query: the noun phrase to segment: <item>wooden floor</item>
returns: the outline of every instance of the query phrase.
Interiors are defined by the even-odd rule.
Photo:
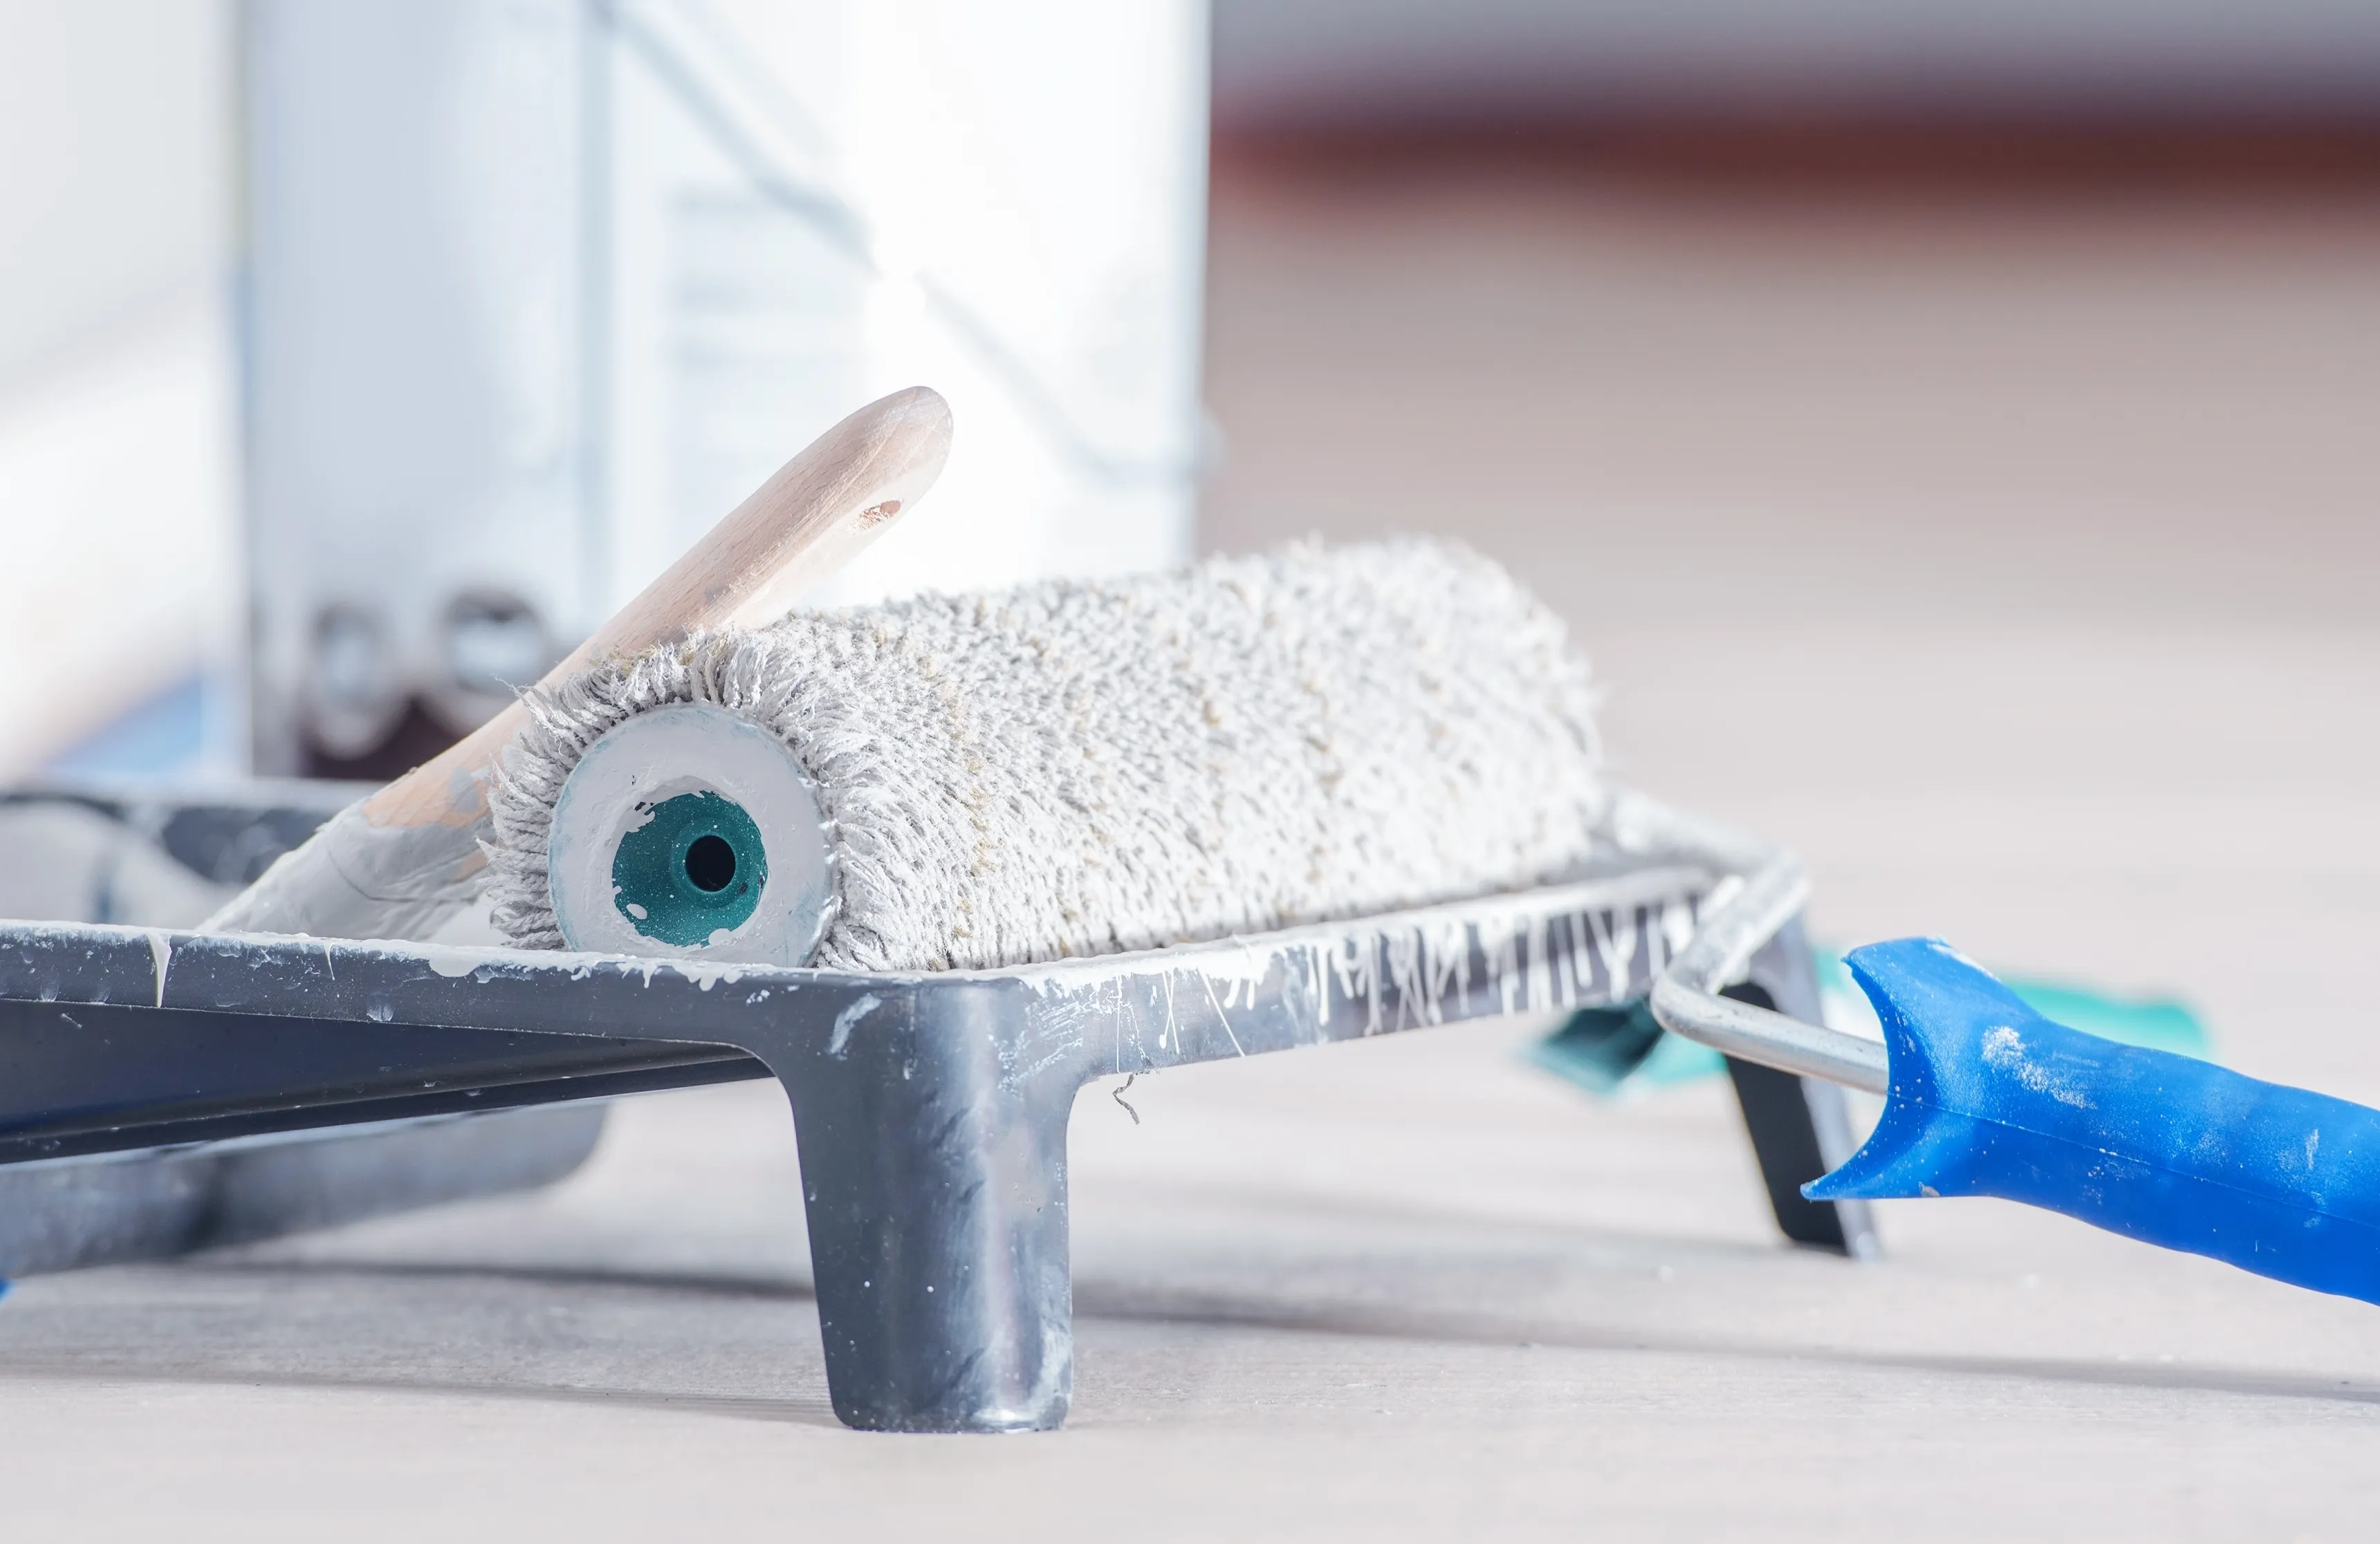
[[[12,1534],[278,1538],[2363,1538],[2380,1498],[2380,1309],[2306,1294],[1991,1201],[1888,1206],[1885,1261],[1859,1267],[1779,1245],[1722,1090],[1705,1082],[1617,1104],[1591,1103],[1519,1060],[1530,1025],[1499,1025],[1170,1073],[1134,1087],[1138,1125],[1099,1088],[1076,1111],[1079,1400],[1067,1433],[1002,1441],[857,1437],[827,1415],[782,1101],[759,1086],[647,1100],[625,1109],[592,1167],[559,1189],[196,1263],[29,1281],[0,1310],[0,1464]],[[1610,754],[1629,780],[1800,845],[1818,875],[1815,926],[1832,940],[1940,931],[1990,963],[2191,997],[2236,1066],[2380,1103],[2380,201],[2355,193],[1708,190],[1536,167],[1225,163],[1215,207],[1209,396],[1227,452],[1206,512],[1209,546],[1418,528],[1458,535],[1507,561],[1564,610],[1604,676]]]

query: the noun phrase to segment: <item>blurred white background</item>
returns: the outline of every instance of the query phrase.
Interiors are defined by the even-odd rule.
[[[0,645],[76,664],[14,673],[0,693],[0,777],[41,766],[208,774],[258,768],[385,777],[426,754],[540,671],[811,437],[868,399],[924,379],[951,397],[965,428],[936,498],[836,581],[844,597],[1158,564],[1185,556],[1202,431],[1196,398],[1206,155],[1206,16],[1195,0],[1118,8],[1058,0],[1000,15],[948,0],[785,7],[740,0],[300,5],[198,0],[67,6],[8,0],[0,23],[0,513],[18,559],[0,584]],[[455,661],[492,650],[516,667],[480,682]]]
[[[0,646],[16,664],[0,678],[0,776],[22,774],[141,704],[183,687],[206,660],[226,669],[237,637],[237,426],[228,308],[233,109],[228,9],[217,0],[102,0],[72,5],[9,0],[0,17],[0,533],[11,558],[0,570]],[[237,725],[212,729],[221,765],[236,755]],[[182,689],[166,716],[195,715],[196,694]]]
[[[1206,542],[1243,545],[1305,522],[1334,525],[1332,493],[1264,476],[1305,373],[1456,380],[1469,366],[1603,381],[1579,432],[1614,441],[1544,506],[1608,498],[1644,512],[1595,533],[1599,591],[1571,593],[1558,557],[1546,583],[1567,606],[1625,609],[1669,588],[1712,599],[1828,591],[1878,541],[1925,553],[1949,594],[1987,591],[1984,606],[2106,608],[2153,581],[2197,605],[2334,616],[2361,603],[2355,563],[2294,560],[2336,539],[2366,489],[2313,470],[2352,451],[2363,398],[2318,392],[2319,380],[2359,382],[2365,337],[2358,198],[2295,198],[2248,179],[2221,199],[2105,197],[2070,183],[2049,199],[1840,200],[1769,180],[1741,198],[1681,188],[1812,142],[1864,164],[1927,124],[2010,128],[2035,171],[2100,133],[2198,136],[2216,163],[2279,127],[2361,121],[2380,79],[2380,10],[2347,0],[2298,0],[2246,10],[2119,1],[1973,9],[1893,0],[1710,0],[1693,6],[1225,0],[1214,9],[1215,113],[1227,151],[1213,333],[1220,424],[1237,456],[1208,499]],[[179,766],[232,771],[247,757],[237,684],[244,624],[232,287],[238,212],[236,7],[231,0],[0,1],[0,517],[14,560],[0,576],[0,647],[42,663],[0,683],[0,776],[25,773],[114,723],[97,766],[178,744]],[[1612,318],[1552,352],[1542,330],[1491,362],[1497,327],[1542,283]],[[2175,543],[2158,535],[2218,533],[2276,481],[2301,489],[2260,512],[2286,539]],[[1722,503],[1754,521],[1688,579],[1670,561]],[[1808,473],[1834,437],[1812,415],[1876,447],[1856,489]],[[1276,298],[1281,327],[1321,329],[1298,350],[1271,354]],[[1328,480],[1349,499],[1366,481],[1343,458]],[[1309,312],[1297,275],[1330,271]],[[1882,503],[1909,511],[1880,527],[1859,512]],[[2045,148],[2023,136],[2043,122],[2066,134]],[[2010,539],[1975,547],[1979,518]],[[1492,292],[1502,312],[1463,315]]]

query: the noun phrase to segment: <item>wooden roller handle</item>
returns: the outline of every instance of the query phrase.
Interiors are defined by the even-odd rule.
[[[949,455],[952,417],[941,395],[921,386],[894,393],[852,414],[790,461],[669,569],[536,683],[549,690],[599,660],[634,655],[694,629],[772,621],[854,557],[929,489]],[[526,723],[526,710],[517,701],[451,748],[345,811],[208,921],[212,930],[420,938],[469,897],[485,861],[477,844],[488,820],[487,785],[498,757]]]

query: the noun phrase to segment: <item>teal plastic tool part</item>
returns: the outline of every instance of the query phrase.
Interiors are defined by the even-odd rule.
[[[1535,1065],[1598,1095],[1616,1096],[1637,1093],[1725,1073],[1725,1063],[1717,1052],[1660,1030],[1644,998],[1637,998],[1622,1005],[1575,1009],[1554,1031],[1527,1048],[1525,1054]]]
[[[710,942],[717,932],[733,930],[753,916],[768,879],[765,847],[756,824],[740,805],[713,791],[678,794],[652,807],[650,820],[621,837],[612,868],[615,904],[640,935],[674,946],[696,946]]]
[[[1886,1109],[1870,1140],[1840,1168],[1803,1188],[1815,1200],[1980,1195],[2020,1200],[2163,1247],[2200,1254],[2308,1288],[2380,1303],[2380,1112],[2315,1092],[2257,1080],[2194,1058],[2115,1043],[2053,1021],[1939,940],[1908,939],[1858,948],[1846,960],[1884,1025],[1889,1080]]]

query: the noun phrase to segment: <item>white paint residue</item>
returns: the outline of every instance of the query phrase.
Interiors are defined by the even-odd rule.
[[[1540,1011],[1557,1005],[1556,983],[1551,968],[1552,940],[1550,918],[1540,916],[1530,935],[1530,958],[1528,971],[1530,1006]]]
[[[152,929],[145,931],[152,957],[154,980],[155,1006],[162,1008],[166,979],[171,960],[172,947],[170,937],[163,931]]]
[[[1519,999],[1525,989],[1519,959],[1520,938],[1526,921],[1509,912],[1482,920],[1477,929],[1479,949],[1488,965],[1489,986],[1498,994],[1500,1011],[1508,1015],[1519,1011],[1522,1005]]]
[[[1303,947],[1309,984],[1309,1001],[1312,1007],[1312,1028],[1318,1041],[1327,1028],[1330,1009],[1330,975],[1326,968],[1324,947],[1318,941],[1309,943]]]
[[[1220,1024],[1238,1055],[1245,1057],[1246,1054],[1232,1027],[1224,1001],[1219,997],[1214,988],[1213,979],[1200,971],[1198,977]]]
[[[1608,911],[1588,912],[1589,926],[1612,997],[1622,995],[1631,979],[1638,941],[1634,909],[1620,905]]]
[[[1363,949],[1363,939],[1342,936],[1323,946],[1323,957],[1329,966],[1331,983],[1335,985],[1340,996],[1351,1002],[1358,1000],[1365,993],[1369,973]],[[1328,993],[1325,997],[1327,1021]]]
[[[1695,930],[1694,913],[1691,906],[1682,899],[1666,903],[1661,910],[1660,926],[1669,953],[1672,958],[1684,951],[1691,943]]]
[[[1051,1013],[1077,1002],[1112,1041],[1114,1066],[1125,1068],[1131,1043],[1147,1043],[1175,1059],[1189,1054],[1182,1008],[1185,972],[1235,1049],[1246,1053],[1234,1011],[1270,1010],[1293,1017],[1300,1043],[1329,1038],[1335,1010],[1363,1005],[1362,1035],[1435,1024],[1484,1012],[1537,1010],[1616,995],[1635,976],[1640,945],[1657,969],[1666,953],[1664,929],[1690,937],[1695,909],[1674,870],[1658,875],[1384,915],[1365,924],[1312,927],[1147,953],[1139,962],[1093,955],[997,972],[934,972],[921,981],[996,977],[1026,984]],[[1475,978],[1490,1001],[1474,1002]],[[1133,1003],[1146,1003],[1147,1022],[1139,1022]]]
[[[1722,877],[1696,905],[1695,913],[1697,920],[1706,920],[1723,910],[1743,889],[1745,882],[1742,875],[1729,875]]]
[[[2305,1155],[2308,1171],[2311,1172],[2314,1164],[2320,1138],[2319,1128],[2315,1128],[2309,1133],[2305,1145]]]
[[[1682,898],[1689,887],[1707,883],[1706,873],[1682,867],[1664,867],[1569,885],[1388,912],[1349,923],[1315,923],[1260,935],[1232,934],[1208,943],[1176,945],[1128,954],[1091,953],[995,969],[882,972],[898,980],[1023,982],[1044,995],[1080,989],[1133,971],[1162,968],[1217,970],[1225,953],[1245,957],[1253,950],[1270,962],[1296,951],[1330,951],[1344,946],[1351,926],[1373,936],[1400,928],[1424,928],[1434,937],[1451,938],[1475,927],[1489,935],[1517,915],[1531,920],[1572,914],[1594,917],[1609,912],[1621,914],[1616,926],[1627,958],[1633,959],[1640,912],[1647,906]],[[1245,966],[1219,967],[1226,975]]]
[[[1399,1030],[1415,1023],[1433,1024],[1439,1021],[1436,1004],[1427,990],[1425,962],[1426,941],[1418,929],[1401,929],[1381,939],[1390,982],[1397,998]]]
[[[1982,973],[1984,968],[1939,938],[1929,938],[1925,941],[1925,947],[1936,954]]]
[[[1220,1005],[1226,1008],[1241,1005],[1253,1009],[1257,1004],[1259,988],[1271,975],[1274,962],[1271,957],[1259,952],[1244,939],[1234,937],[1229,941],[1237,946],[1235,956],[1217,956],[1211,963],[1201,968],[1200,974],[1208,983],[1210,995],[1215,993],[1217,983],[1220,984]]]
[[[1567,936],[1567,971],[1571,984],[1571,995],[1573,1005],[1586,1000],[1594,992],[1594,962],[1589,923],[1585,914],[1573,911],[1565,915],[1563,920]]]
[[[741,981],[748,967],[739,964],[708,959],[698,957],[662,958],[659,962],[693,983],[701,991],[710,992],[718,983],[735,984]]]
[[[2087,1109],[2095,1107],[2085,1093],[2029,1059],[2021,1035],[2012,1027],[2001,1026],[1987,1031],[1982,1042],[1982,1055],[1985,1064],[2011,1075],[2029,1091],[2047,1095],[2057,1101],[2075,1108]]]
[[[846,1055],[852,1031],[856,1023],[881,1004],[881,1000],[872,993],[864,995],[848,1005],[834,1019],[827,1050],[829,1055],[840,1059]]]
[[[1430,996],[1433,1013],[1440,1013],[1440,1007],[1451,994],[1459,1004],[1469,990],[1471,947],[1469,927],[1455,919],[1442,919],[1424,925],[1427,928],[1427,955],[1429,961],[1427,991]]]
[[[470,976],[478,969],[492,962],[489,950],[424,944],[412,946],[421,959],[436,974],[448,979],[459,979]]]

